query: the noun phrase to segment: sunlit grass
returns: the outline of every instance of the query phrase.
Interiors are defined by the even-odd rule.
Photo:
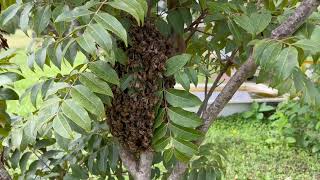
[[[217,143],[222,143],[228,152],[227,172],[226,179],[250,180],[263,179],[267,180],[280,179],[300,180],[302,179],[307,180],[320,179],[320,167],[318,155],[310,153],[307,150],[290,147],[286,145],[273,145],[267,144],[265,140],[271,137],[271,123],[259,121],[246,120],[239,115],[224,118],[217,121],[209,131],[207,135],[206,141]]]

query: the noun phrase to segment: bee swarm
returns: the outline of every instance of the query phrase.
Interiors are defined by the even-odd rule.
[[[174,86],[175,82],[172,77],[168,78],[164,77],[165,65],[167,59],[175,53],[174,49],[168,39],[161,35],[152,22],[146,21],[143,27],[132,25],[127,33],[131,39],[130,45],[126,48],[123,44],[119,47],[128,55],[128,65],[123,65],[118,63],[114,66],[120,78],[130,75],[134,78],[129,84],[128,88],[123,91],[118,87],[113,87],[113,91],[114,97],[112,103],[112,107],[107,108],[107,122],[111,130],[112,135],[118,138],[121,145],[129,149],[131,152],[138,153],[145,150],[150,149],[153,132],[153,127],[156,114],[155,109],[160,100],[160,98],[157,92],[162,89],[172,88]]]

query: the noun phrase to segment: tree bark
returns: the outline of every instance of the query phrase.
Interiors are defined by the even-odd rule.
[[[135,180],[150,180],[151,178],[151,170],[153,158],[153,152],[149,151],[142,152],[140,155],[140,159],[137,160],[129,151],[121,147],[119,153],[120,153],[120,157],[124,165],[128,170]]]
[[[0,180],[11,180],[11,177],[7,171],[3,163],[1,161],[0,164]]]
[[[202,132],[206,133],[218,115],[239,88],[244,82],[249,77],[256,71],[257,67],[251,52],[251,54],[248,59],[238,70],[232,77],[215,100],[206,110],[203,115],[204,124],[199,128]],[[304,0],[291,16],[288,19],[275,29],[272,32],[271,38],[280,38],[289,36],[293,34],[305,21],[320,4],[320,0]],[[168,179],[171,180],[177,180],[181,178],[188,167],[188,164],[180,162],[178,162],[171,173]],[[202,138],[201,140],[197,141],[197,144],[201,144],[203,140]]]

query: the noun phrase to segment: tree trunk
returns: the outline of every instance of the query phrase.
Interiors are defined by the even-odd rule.
[[[140,159],[135,159],[131,153],[127,150],[120,147],[120,157],[124,165],[135,180],[150,180],[151,178],[151,170],[153,158],[153,152],[149,151],[142,152],[140,155]]]
[[[0,180],[11,180],[11,178],[4,165],[1,161],[0,163]]]

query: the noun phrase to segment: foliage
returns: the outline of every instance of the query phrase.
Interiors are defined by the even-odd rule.
[[[295,179],[303,179],[310,180],[318,178],[320,167],[318,163],[319,159],[319,155],[294,146],[288,146],[282,143],[269,144],[266,140],[273,137],[273,133],[274,129],[272,125],[272,121],[263,121],[256,119],[249,119],[243,118],[243,113],[221,118],[219,118],[209,131],[206,138],[206,142],[212,142],[218,147],[220,143],[227,153],[228,161],[224,161],[226,173],[224,177],[226,179]]]
[[[22,103],[25,98],[29,98],[35,110],[25,117],[12,118],[5,126],[11,126],[12,130],[3,142],[6,158],[10,160],[9,168],[16,169],[19,165],[19,169],[15,172],[14,177],[26,178],[85,179],[89,177],[96,177],[112,179],[116,177],[121,180],[127,173],[123,168],[122,162],[119,158],[119,144],[111,134],[105,122],[106,118],[105,112],[112,104],[115,89],[119,87],[124,92],[129,84],[137,81],[129,75],[123,80],[115,67],[120,64],[126,66],[129,59],[119,46],[131,47],[131,38],[128,32],[133,22],[142,28],[148,18],[157,25],[160,32],[171,40],[183,40],[185,49],[175,52],[175,56],[167,58],[163,80],[158,84],[164,84],[166,78],[173,78],[183,86],[183,90],[163,87],[157,94],[160,99],[154,115],[152,148],[160,154],[160,160],[167,169],[159,175],[165,177],[172,169],[172,165],[179,161],[187,162],[192,160],[190,173],[196,172],[201,179],[204,174],[215,177],[221,171],[213,169],[211,164],[216,164],[219,170],[223,166],[215,160],[211,161],[204,157],[206,146],[199,147],[195,142],[204,136],[197,128],[202,125],[202,120],[197,114],[186,109],[200,106],[202,102],[199,98],[189,92],[191,83],[198,85],[198,76],[210,77],[226,67],[228,72],[242,64],[248,57],[253,46],[254,57],[260,68],[259,80],[264,82],[271,78],[270,85],[279,89],[283,92],[290,91],[311,105],[320,104],[319,91],[316,86],[317,79],[307,77],[300,67],[307,56],[311,56],[316,63],[318,59],[319,48],[315,47],[319,39],[318,33],[319,13],[315,13],[295,35],[286,39],[276,40],[266,39],[274,26],[280,24],[285,16],[297,5],[297,1],[287,2],[264,1],[265,7],[256,6],[256,2],[236,1],[176,1],[175,7],[171,7],[170,1],[163,7],[158,7],[158,0],[148,5],[145,0],[92,0],[24,1],[18,0],[3,11],[0,20],[1,28],[12,34],[18,27],[33,39],[26,51],[28,67],[32,70],[37,66],[42,69],[55,66],[60,69],[66,64],[73,66],[69,73],[59,73],[52,76],[46,75],[26,90],[19,98]],[[0,90],[1,103],[5,105],[5,100],[18,99],[18,95],[7,85],[22,78],[17,71],[18,67],[13,70],[8,70],[10,62],[6,60],[13,55],[13,49],[0,54],[0,63],[8,63],[2,71],[0,81],[5,87]],[[74,66],[75,58],[78,53],[86,57],[84,62]],[[227,66],[230,54],[235,56],[231,66]],[[2,113],[7,120],[9,118],[3,107]],[[313,30],[304,35],[307,26]],[[184,46],[178,43],[173,43],[178,49]],[[200,21],[204,28],[198,28]],[[203,166],[198,169],[199,160]],[[36,42],[36,37],[40,42],[40,46]],[[260,106],[258,112],[264,111]],[[198,160],[192,159],[199,156]]]
[[[312,107],[306,104],[302,104],[298,102],[294,101],[289,101],[279,105],[276,111],[269,119],[273,121],[272,123],[273,131],[273,137],[268,139],[267,138],[267,142],[272,144],[277,143],[282,143],[301,148],[305,148],[309,150],[314,153],[319,152],[320,148],[319,134],[320,122],[320,111],[316,107]]]
[[[274,110],[274,107],[266,104],[267,103],[258,104],[260,103],[255,102],[253,103],[252,103],[250,111],[248,111],[243,114],[243,118],[248,119],[259,120],[263,120],[265,117],[264,113],[266,113]]]

